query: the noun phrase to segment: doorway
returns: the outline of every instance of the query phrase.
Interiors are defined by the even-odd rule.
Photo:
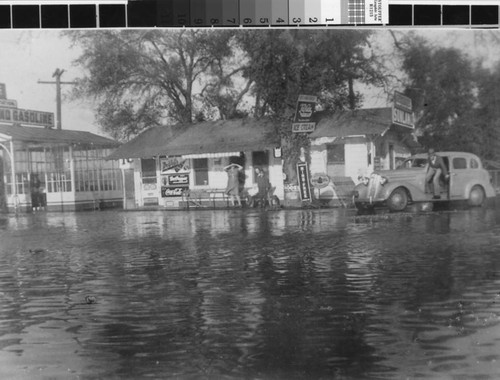
[[[267,151],[256,151],[252,152],[252,162],[253,168],[259,167],[264,171],[266,175],[269,175],[269,156]],[[255,183],[255,174],[255,170],[254,170],[252,175],[253,183]]]

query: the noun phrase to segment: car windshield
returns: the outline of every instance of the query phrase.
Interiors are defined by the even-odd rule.
[[[422,168],[426,166],[427,160],[426,158],[419,158],[413,157],[404,161],[401,165],[396,168],[399,169],[418,168]]]

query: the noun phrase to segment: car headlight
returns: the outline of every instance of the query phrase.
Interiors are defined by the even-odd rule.
[[[382,185],[384,185],[389,182],[388,178],[384,177],[381,177],[380,180],[380,184]]]

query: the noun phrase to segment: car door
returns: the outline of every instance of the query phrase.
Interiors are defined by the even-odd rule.
[[[458,156],[450,156],[450,199],[464,199],[464,190],[467,184],[468,178],[468,161],[466,157]]]

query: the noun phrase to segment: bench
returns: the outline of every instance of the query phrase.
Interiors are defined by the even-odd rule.
[[[229,201],[230,199],[225,192],[225,189],[202,189],[198,190],[194,189],[190,189],[183,192],[182,198],[185,203],[186,209],[193,208],[203,208],[212,207],[214,210],[219,203],[226,207],[229,207]]]

